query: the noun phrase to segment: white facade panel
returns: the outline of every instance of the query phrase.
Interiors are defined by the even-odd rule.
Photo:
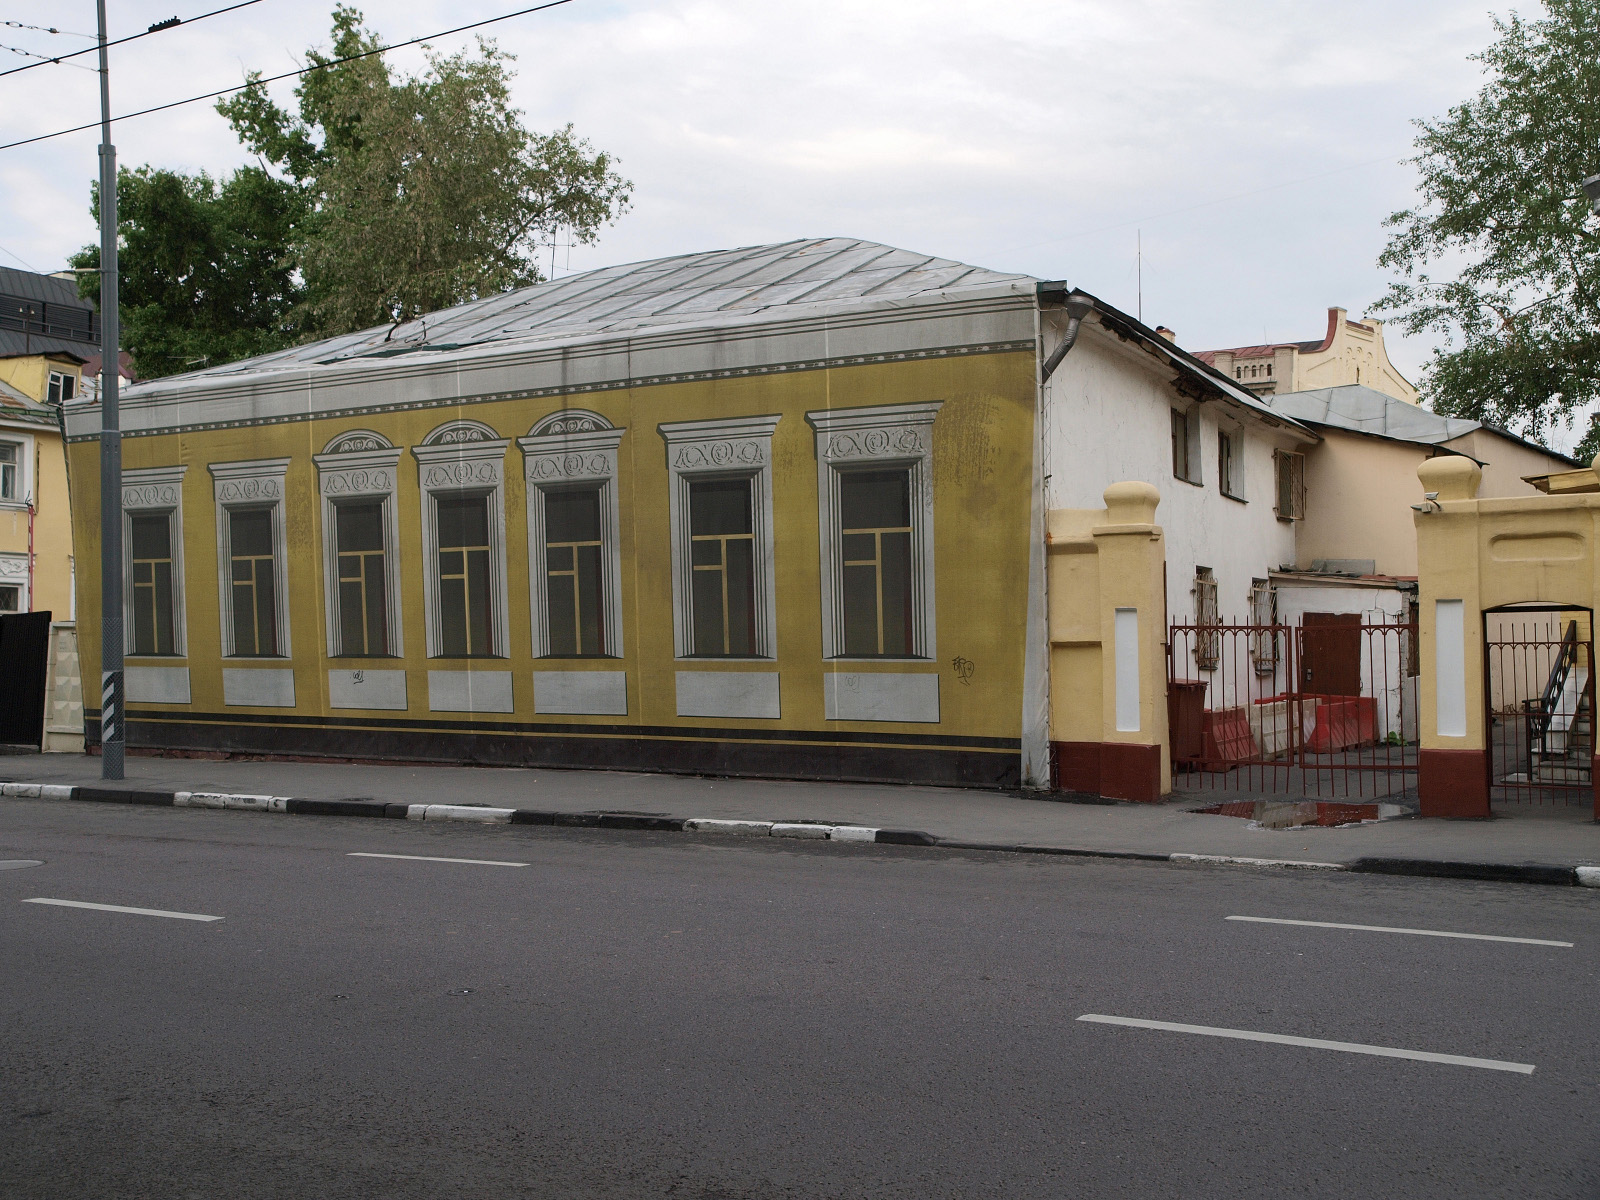
[[[676,711],[678,716],[693,717],[753,718],[774,719],[780,718],[780,678],[777,672],[735,671],[697,671],[681,670],[676,673]]]
[[[429,670],[428,674],[429,710],[437,712],[513,712],[512,672],[506,671]]]
[[[189,667],[164,667],[130,666],[125,668],[125,682],[126,700],[131,703],[176,704],[186,705],[192,703]]]
[[[868,721],[926,723],[938,723],[940,719],[939,698],[939,675],[932,673],[836,672],[824,676],[826,719],[841,721]]]
[[[295,686],[293,670],[288,668],[223,668],[224,704],[229,706],[284,707],[291,708],[295,706]]]
[[[407,709],[407,693],[406,672],[402,670],[330,669],[328,673],[329,707],[342,709],[403,710]]]
[[[628,710],[626,671],[534,671],[533,676],[535,712],[541,714],[564,715],[626,715]]]

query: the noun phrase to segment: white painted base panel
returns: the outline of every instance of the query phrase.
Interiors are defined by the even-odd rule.
[[[533,672],[535,712],[541,714],[566,715],[626,715],[628,710],[627,699],[627,676],[625,671],[540,671]]]
[[[405,710],[407,706],[407,684],[405,670],[330,669],[328,673],[330,707],[338,709]]]
[[[938,723],[940,719],[939,696],[939,675],[934,673],[837,672],[825,676],[825,716],[827,720]]]
[[[163,667],[131,666],[125,668],[124,683],[127,701],[133,703],[172,704],[191,704],[190,674],[188,667]]]
[[[676,676],[676,711],[678,716],[777,719],[780,715],[780,676],[777,672],[677,671]]]
[[[294,670],[286,668],[223,668],[224,704],[232,706],[278,707],[294,708],[295,704]]]
[[[508,671],[465,671],[429,670],[428,675],[429,711],[460,712],[513,712],[512,674]]]

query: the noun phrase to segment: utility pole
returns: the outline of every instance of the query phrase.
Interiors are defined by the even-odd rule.
[[[102,324],[100,392],[101,423],[100,443],[101,555],[101,719],[102,779],[123,780],[125,749],[121,457],[118,399],[119,375],[119,323],[117,181],[115,148],[111,143],[106,8],[105,0],[97,0],[102,141],[99,150],[101,320]]]

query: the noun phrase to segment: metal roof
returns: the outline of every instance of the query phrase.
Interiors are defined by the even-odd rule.
[[[1475,420],[1440,415],[1418,405],[1406,402],[1363,385],[1353,384],[1270,395],[1262,398],[1273,410],[1303,422],[1348,430],[1389,439],[1429,445],[1439,445],[1485,427]]]
[[[983,290],[1031,294],[1036,280],[1027,275],[1002,273],[856,239],[827,238],[684,255],[593,270],[463,304],[393,326],[382,326],[160,381],[217,379],[367,358],[434,354],[473,347],[513,348],[736,322],[902,301],[961,300]]]

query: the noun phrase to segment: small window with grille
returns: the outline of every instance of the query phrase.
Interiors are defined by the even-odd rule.
[[[1274,675],[1279,659],[1279,647],[1276,626],[1276,592],[1269,580],[1255,579],[1252,583],[1250,598],[1251,623],[1255,627],[1251,634],[1251,660],[1258,675]]]
[[[1195,584],[1193,589],[1197,630],[1195,646],[1196,664],[1201,671],[1213,671],[1219,666],[1221,655],[1221,641],[1219,623],[1218,585],[1212,568],[1201,566],[1196,568]]]
[[[1275,512],[1280,520],[1304,520],[1306,506],[1305,499],[1304,454],[1279,450],[1274,453],[1276,491]]]

